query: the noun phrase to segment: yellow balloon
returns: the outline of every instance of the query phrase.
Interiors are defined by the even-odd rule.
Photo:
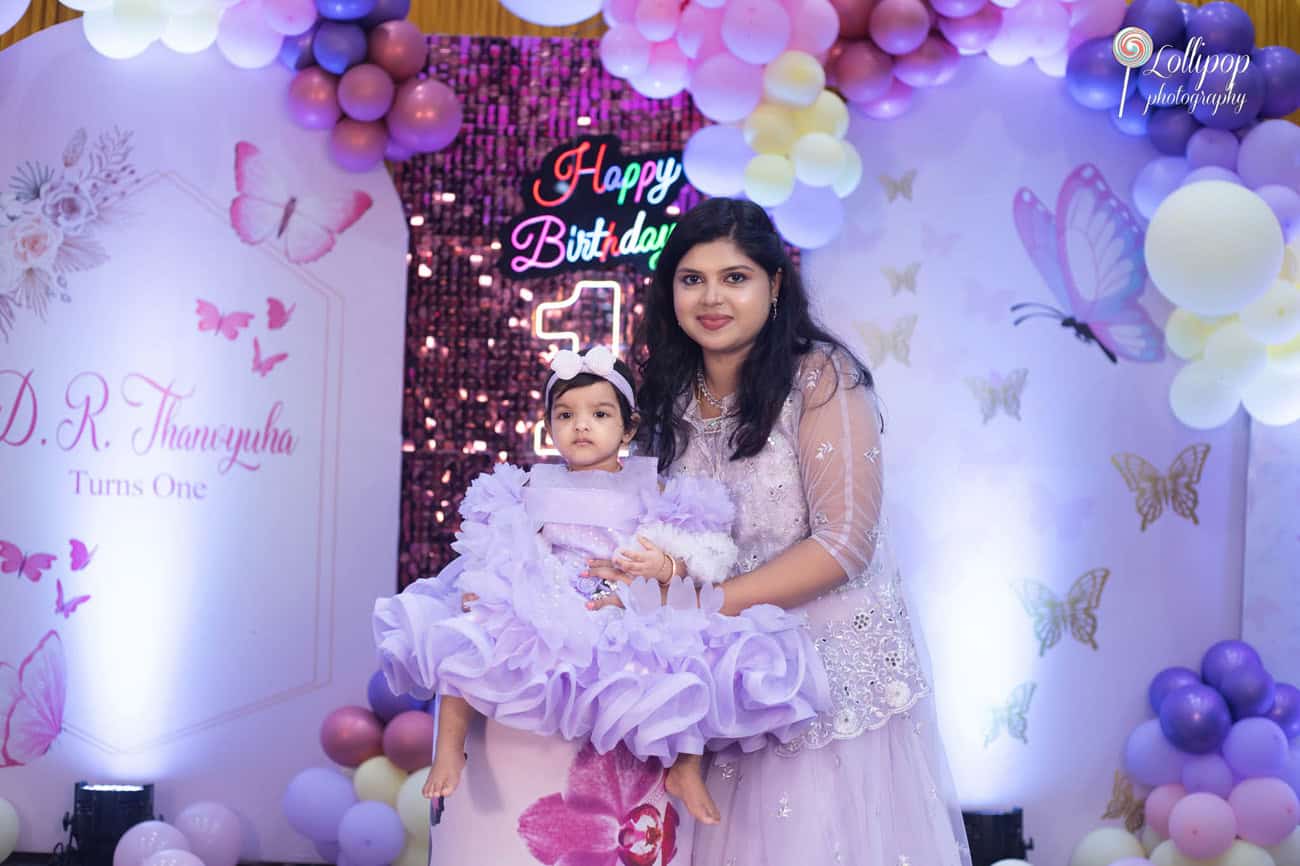
[[[357,768],[353,780],[354,788],[359,799],[377,801],[396,806],[398,793],[409,775],[393,764],[386,756],[381,755],[365,761]]]
[[[795,123],[790,109],[783,106],[768,104],[761,104],[744,120],[743,133],[747,144],[758,154],[788,155],[796,139]]]
[[[393,862],[392,866],[427,866],[430,854],[428,828],[427,823],[420,836],[408,837],[407,842],[398,858]]]
[[[841,142],[830,134],[822,132],[813,132],[805,135],[796,141],[791,156],[795,171],[796,178],[809,186],[816,187],[831,186],[836,181],[844,167],[844,149]]]
[[[1277,279],[1264,295],[1243,307],[1239,314],[1241,321],[1254,338],[1267,343],[1282,343],[1300,335],[1300,286],[1288,280]]]
[[[773,207],[784,202],[793,191],[795,183],[795,169],[790,160],[785,157],[771,154],[761,154],[751,159],[744,171],[744,189],[748,198],[763,207]]]
[[[1257,377],[1264,369],[1268,362],[1266,345],[1252,336],[1243,322],[1237,320],[1218,329],[1207,339],[1204,355],[1204,362],[1217,371],[1221,379],[1239,389],[1243,388]]]
[[[1083,837],[1076,846],[1069,860],[1069,866],[1107,866],[1114,861],[1129,857],[1140,857],[1144,854],[1142,847],[1136,837],[1120,828],[1103,827],[1094,830]]]
[[[1206,866],[1207,861],[1191,859],[1182,854],[1175,846],[1172,840],[1167,840],[1156,847],[1149,859],[1154,866]]]
[[[812,105],[825,86],[825,72],[820,62],[810,54],[800,51],[787,51],[768,63],[763,72],[764,91],[766,98],[772,101],[801,107]]]
[[[842,99],[830,91],[824,89],[810,106],[794,110],[794,117],[797,133],[801,136],[811,132],[823,132],[842,139],[847,132],[849,124],[848,110]]]
[[[1266,849],[1239,839],[1234,841],[1228,851],[1213,862],[1218,866],[1275,866],[1275,861]]]
[[[1155,829],[1149,826],[1143,826],[1139,834],[1139,840],[1148,857],[1161,842],[1165,841]]]
[[[0,861],[4,861],[16,848],[20,827],[19,817],[15,808],[8,800],[0,797]]]
[[[1176,308],[1171,315],[1165,327],[1166,343],[1174,354],[1185,360],[1194,360],[1204,352],[1207,340],[1215,330],[1218,322],[1200,316],[1182,308]]]
[[[1270,345],[1268,351],[1270,365],[1280,371],[1300,375],[1300,335],[1294,339],[1282,344]]]
[[[863,172],[862,161],[855,147],[848,141],[839,142],[843,149],[844,160],[842,169],[832,185],[833,190],[842,198],[846,197],[852,193],[860,183]]]
[[[426,767],[413,772],[402,784],[397,796],[396,809],[407,833],[416,836],[427,832],[429,824],[429,801],[422,795],[422,789],[430,768]]]

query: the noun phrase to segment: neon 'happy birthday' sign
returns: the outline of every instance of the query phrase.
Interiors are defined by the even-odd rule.
[[[538,170],[526,178],[523,192],[526,205],[524,213],[510,222],[502,234],[501,267],[512,276],[538,276],[605,265],[631,263],[651,271],[677,220],[668,210],[685,182],[679,150],[624,157],[618,137],[610,135],[584,137],[549,151]]]

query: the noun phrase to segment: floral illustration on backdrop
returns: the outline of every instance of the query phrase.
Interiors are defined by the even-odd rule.
[[[132,133],[115,129],[101,134],[92,144],[84,128],[77,129],[56,163],[27,160],[14,171],[5,190],[0,190],[0,336],[7,340],[24,311],[45,321],[51,300],[71,301],[69,274],[98,268],[110,258],[97,236],[98,231],[120,217],[120,203],[139,181],[131,161]]]

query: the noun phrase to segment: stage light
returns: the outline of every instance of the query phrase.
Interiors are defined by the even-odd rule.
[[[990,866],[1000,860],[1009,859],[1024,860],[1028,851],[1033,848],[1032,840],[1027,842],[1023,837],[1023,812],[1019,807],[1006,811],[962,811],[963,818],[970,848],[973,866]]]
[[[69,843],[55,847],[53,863],[65,866],[111,866],[115,849],[123,834],[134,825],[153,818],[153,785],[90,784],[86,782],[77,782],[74,789],[74,811],[63,818],[63,828],[70,831]]]

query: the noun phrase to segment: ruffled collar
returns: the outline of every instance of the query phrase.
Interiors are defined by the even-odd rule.
[[[658,489],[657,460],[652,457],[630,456],[622,460],[622,470],[618,472],[590,471],[571,472],[562,463],[542,463],[534,465],[529,472],[529,487],[534,489],[555,488],[596,490],[610,490],[624,492],[638,492],[646,487]]]

